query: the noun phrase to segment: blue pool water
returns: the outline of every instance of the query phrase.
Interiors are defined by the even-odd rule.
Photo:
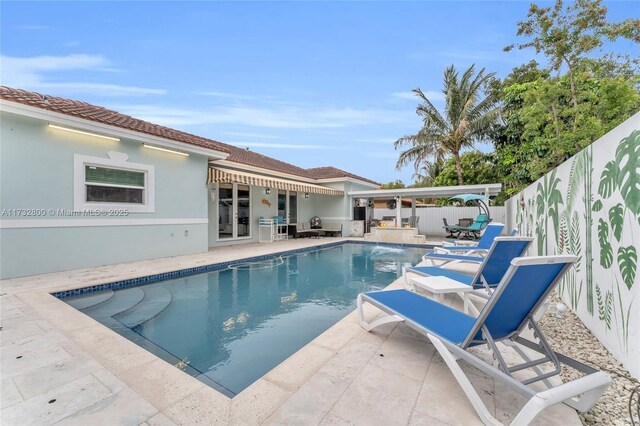
[[[402,267],[418,262],[425,248],[402,248],[350,243],[251,263],[236,263],[226,269],[134,287],[97,292],[62,299],[68,303],[146,349],[229,396],[234,396],[341,319],[354,309],[356,295],[361,292],[385,287],[401,275]]]

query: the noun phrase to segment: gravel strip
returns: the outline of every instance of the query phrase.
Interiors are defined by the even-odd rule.
[[[632,425],[629,413],[629,400],[632,390],[640,384],[638,380],[630,376],[629,372],[625,369],[591,333],[574,313],[569,308],[561,317],[555,314],[555,305],[561,301],[555,292],[549,298],[552,308],[544,315],[539,324],[551,346],[558,352],[580,361],[610,374],[614,382],[597,403],[587,413],[579,413],[581,421],[587,425],[601,424],[614,425]],[[580,377],[581,373],[569,368],[563,368],[561,377],[565,382]],[[635,419],[637,426],[640,419]]]

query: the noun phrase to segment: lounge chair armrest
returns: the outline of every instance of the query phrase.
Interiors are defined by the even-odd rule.
[[[528,424],[544,409],[555,404],[562,402],[581,412],[587,411],[601,396],[610,385],[613,382],[609,375],[603,372],[597,372],[538,393],[530,399],[527,403],[513,420],[512,424],[516,425],[523,424]]]

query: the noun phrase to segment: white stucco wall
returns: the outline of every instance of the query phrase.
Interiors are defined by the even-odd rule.
[[[508,225],[518,227],[520,235],[527,235],[536,238],[530,249],[530,255],[576,254],[580,259],[559,287],[561,297],[577,314],[582,321],[616,358],[622,362],[636,378],[640,378],[640,272],[637,267],[640,248],[640,113],[637,113],[588,147],[508,201],[507,205]]]

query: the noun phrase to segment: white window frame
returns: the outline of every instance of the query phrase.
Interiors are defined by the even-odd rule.
[[[74,154],[74,210],[88,210],[107,211],[113,209],[125,209],[133,213],[155,213],[155,167],[152,165],[127,162],[127,154],[111,152],[109,154],[110,158],[103,158]],[[143,190],[143,203],[97,202],[91,202],[87,201],[87,195],[85,175],[85,166],[95,166],[137,172],[143,172],[145,175],[145,186]],[[106,186],[117,186],[115,185],[103,185]]]

